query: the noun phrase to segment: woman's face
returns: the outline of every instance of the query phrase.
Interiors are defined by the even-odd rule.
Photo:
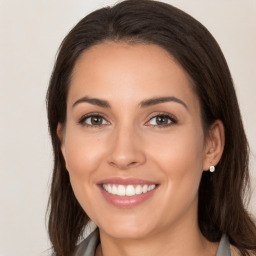
[[[62,151],[70,177],[72,187],[79,202],[87,214],[99,227],[101,231],[113,237],[124,238],[139,238],[169,230],[182,229],[186,230],[189,225],[197,223],[197,211],[198,189],[203,169],[208,169],[209,165],[205,158],[206,151],[201,119],[199,101],[192,89],[191,82],[182,67],[163,49],[155,45],[134,44],[130,45],[123,43],[106,42],[95,46],[84,52],[77,62],[74,69],[67,101],[67,119],[65,127],[58,126],[58,133],[62,142]]]

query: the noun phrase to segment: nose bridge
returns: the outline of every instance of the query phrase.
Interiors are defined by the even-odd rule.
[[[121,169],[126,169],[137,166],[141,164],[145,161],[145,157],[139,134],[138,133],[137,128],[130,124],[124,124],[117,127],[113,132],[114,133],[111,142],[112,146],[109,155],[108,160],[109,164],[113,165]]]

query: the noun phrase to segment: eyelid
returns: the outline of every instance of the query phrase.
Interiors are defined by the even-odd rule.
[[[157,117],[158,116],[164,116],[168,117],[171,121],[171,123],[170,124],[160,125],[147,125],[145,126],[157,127],[155,128],[159,127],[157,128],[162,127],[168,127],[173,125],[177,123],[178,121],[178,119],[172,114],[165,112],[158,112],[156,113],[155,113],[150,117],[146,123],[146,124],[150,122],[151,119],[152,121],[152,119]]]
[[[91,125],[87,124],[84,122],[87,118],[95,116],[98,117],[102,117],[109,125],[110,123],[107,119],[103,113],[95,112],[90,112],[92,113],[88,113],[79,118],[78,123],[79,124],[80,124],[84,126],[96,128],[98,128],[107,124],[95,125]]]
[[[107,124],[95,125],[91,125],[87,124],[84,122],[85,120],[86,119],[93,116],[102,117],[109,125],[110,123],[103,113],[97,112],[92,112],[84,115],[80,118],[79,117],[78,124],[79,124],[84,126],[96,128],[101,128],[99,127],[104,126]],[[168,127],[172,125],[177,123],[178,121],[178,119],[172,114],[165,112],[158,112],[151,115],[151,116],[146,123],[146,124],[150,122],[149,121],[158,116],[165,116],[169,118],[170,118],[171,122],[170,124],[160,125],[147,125],[145,126],[158,127]]]

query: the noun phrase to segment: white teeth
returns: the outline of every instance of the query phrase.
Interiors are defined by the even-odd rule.
[[[152,186],[151,184],[148,188],[148,191],[154,190],[153,189],[157,186],[154,184]]]
[[[117,191],[117,195],[121,196],[125,196],[126,192],[125,186],[121,185],[118,185]],[[107,191],[110,193],[112,192]]]
[[[116,186],[114,185],[112,188],[112,194],[116,195],[118,191]]]
[[[137,194],[135,195],[142,194],[142,187],[143,186],[140,185],[136,186],[135,192]]]
[[[125,195],[127,196],[131,196],[135,195],[135,190],[133,186],[132,185],[128,185],[126,188],[126,192]]]
[[[149,185],[142,185],[144,186],[138,185],[129,185],[125,186],[123,185],[119,185],[103,184],[102,186],[105,191],[114,195],[123,196],[130,196],[139,195],[143,193],[146,193],[156,188],[156,186],[155,184]]]
[[[142,189],[143,193],[146,193],[148,189],[148,186],[146,185],[144,185]]]

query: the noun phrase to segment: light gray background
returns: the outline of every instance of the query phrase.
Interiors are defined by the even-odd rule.
[[[88,13],[102,6],[112,4],[117,1],[91,0],[44,0],[0,0],[0,121],[0,243],[0,256],[21,256],[48,255],[45,251],[50,245],[48,241],[44,218],[48,196],[52,163],[51,147],[47,129],[47,124],[45,106],[45,97],[47,86],[59,44],[70,29],[83,17]],[[256,0],[218,0],[212,1],[170,0],[166,1],[182,9],[201,21],[212,33],[219,43],[229,64],[235,84],[246,130],[252,151],[251,162],[251,173],[255,178],[256,126],[255,110],[256,84]],[[256,195],[254,195],[249,210],[256,214]]]

